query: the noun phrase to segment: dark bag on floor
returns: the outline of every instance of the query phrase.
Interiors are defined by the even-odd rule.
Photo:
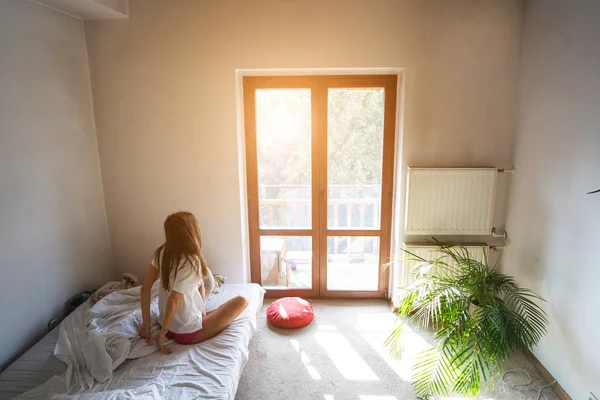
[[[95,288],[94,290],[82,292],[74,296],[67,300],[65,304],[63,316],[56,318],[51,319],[47,324],[47,328],[48,332],[52,330],[59,325],[62,320],[79,306],[85,302],[95,292]]]
[[[65,304],[64,318],[65,317],[75,310],[78,307],[86,301],[87,301],[89,297],[93,294],[95,290],[85,291],[78,294],[69,299]]]

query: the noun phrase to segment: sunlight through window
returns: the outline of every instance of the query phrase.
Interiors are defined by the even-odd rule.
[[[391,332],[397,319],[396,315],[391,312],[386,312],[384,313],[360,313],[356,315],[357,325],[357,329],[360,331],[382,331]]]
[[[301,353],[301,360],[307,369],[308,372],[312,379],[317,380],[321,380],[321,376],[313,365],[311,365],[310,360],[306,353],[303,350]]]
[[[322,379],[316,368],[312,365],[308,356],[305,352],[300,350],[300,346],[299,341],[294,339],[289,339],[295,351],[300,353],[300,358],[302,363],[303,363],[312,379],[316,380],[320,380]]]
[[[299,341],[294,339],[290,339],[290,341],[292,345],[293,346],[295,351],[298,352],[300,351],[300,348]]]
[[[358,324],[355,328],[361,335],[396,373],[399,377],[405,381],[412,381],[412,368],[415,356],[422,351],[433,347],[409,327],[405,326],[402,336],[403,357],[399,360],[396,360],[390,356],[388,351],[383,344],[385,340],[393,329],[393,323],[395,320],[395,315],[386,313],[384,314],[361,314],[357,315]]]
[[[397,397],[393,396],[383,395],[359,395],[359,399],[362,400],[398,400]]]
[[[333,395],[325,394],[324,395],[324,400],[334,400],[334,396]]]
[[[470,397],[441,397],[440,400],[472,400],[472,398]],[[496,399],[490,398],[483,398],[480,400],[494,400]]]
[[[289,319],[288,315],[284,307],[280,303],[279,308],[279,312],[282,317],[287,320],[288,319]]]
[[[346,339],[341,334],[332,332],[318,332],[314,335],[319,343],[325,350],[334,364],[345,378],[349,380],[368,381],[376,381],[380,379],[377,376],[358,353],[354,349]]]
[[[337,329],[334,325],[318,324],[318,330],[321,331],[337,331]]]

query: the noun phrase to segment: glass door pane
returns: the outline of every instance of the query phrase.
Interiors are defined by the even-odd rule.
[[[311,205],[311,89],[257,89],[256,94],[256,130],[260,229],[311,229]]]
[[[261,236],[260,241],[260,252],[261,274],[263,287],[273,289],[312,289],[312,237],[308,236]]]
[[[328,236],[328,243],[327,272],[327,290],[354,291],[377,291],[379,284],[379,237],[375,236],[353,236],[349,237],[333,236]]]
[[[328,229],[380,229],[384,119],[384,89],[364,89],[328,89],[328,130],[327,134],[328,158],[328,202],[327,223]]]

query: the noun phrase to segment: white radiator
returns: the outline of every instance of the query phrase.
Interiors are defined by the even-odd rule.
[[[405,233],[413,235],[491,235],[497,172],[496,168],[408,168],[407,195],[405,222]]]
[[[431,260],[444,257],[442,260],[452,266],[456,266],[456,263],[451,258],[440,252],[438,247],[426,245],[417,245],[405,244],[404,248],[414,254],[427,260]],[[406,286],[410,284],[414,281],[414,274],[413,274],[415,267],[420,263],[418,262],[404,259],[402,262],[402,267],[401,286]],[[484,251],[482,246],[465,246],[471,258],[477,261],[483,262],[484,256]],[[405,256],[410,257],[407,253]]]

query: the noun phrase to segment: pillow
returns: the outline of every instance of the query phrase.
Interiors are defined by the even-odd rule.
[[[312,305],[307,301],[298,297],[288,297],[276,300],[269,305],[266,313],[268,322],[280,328],[284,328],[288,329],[293,328],[299,328],[307,325],[313,320],[314,314]]]

